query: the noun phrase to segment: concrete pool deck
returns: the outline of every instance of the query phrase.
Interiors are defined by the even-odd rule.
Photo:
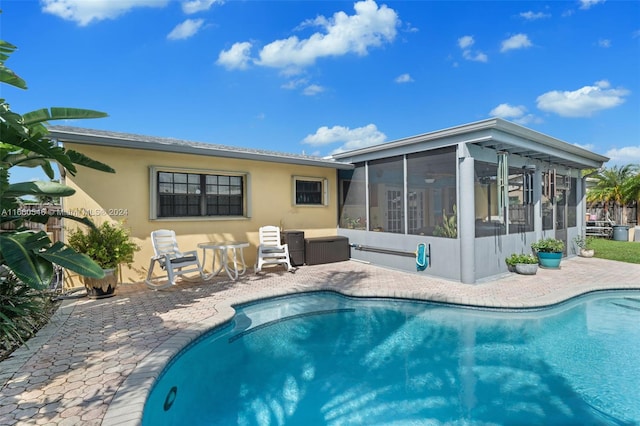
[[[234,314],[231,305],[278,295],[317,290],[333,290],[348,295],[411,298],[477,306],[520,308],[552,305],[588,292],[611,289],[640,289],[640,264],[630,264],[591,258],[575,257],[563,260],[561,270],[539,269],[536,276],[508,274],[487,282],[471,285],[387,269],[352,261],[302,267],[292,274],[278,269],[259,275],[248,273],[235,283],[220,275],[207,283],[183,283],[165,291],[154,292],[141,283],[120,285],[115,297],[101,300],[77,299],[65,300],[48,325],[9,358],[0,363],[0,424],[89,425],[134,425],[140,423],[144,401],[155,379],[169,359],[203,332],[228,320]]]

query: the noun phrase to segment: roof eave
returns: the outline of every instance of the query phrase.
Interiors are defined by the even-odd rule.
[[[494,138],[498,132],[524,140],[531,144],[533,149],[537,144],[542,153],[554,151],[554,157],[562,163],[570,164],[578,168],[596,168],[607,162],[609,158],[592,152],[580,147],[546,135],[511,122],[498,118],[491,118],[485,120],[409,137],[383,144],[337,154],[332,156],[335,160],[361,158],[380,151],[391,151],[411,145],[438,140],[449,139],[454,144],[464,135],[475,133],[483,137],[469,139],[465,143],[477,143],[479,139],[487,143],[487,137]],[[563,159],[564,155],[568,158]]]
[[[352,164],[332,160],[307,158],[273,154],[237,151],[218,148],[213,145],[209,148],[156,142],[148,140],[138,140],[127,138],[124,133],[121,137],[113,137],[58,129],[53,127],[49,129],[50,137],[65,142],[99,146],[177,153],[202,155],[218,157],[289,164],[322,167],[348,170],[354,168]]]

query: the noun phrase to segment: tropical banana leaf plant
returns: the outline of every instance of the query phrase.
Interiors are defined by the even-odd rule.
[[[446,211],[443,212],[443,216],[442,223],[438,225],[434,228],[434,236],[450,238],[457,238],[457,209],[455,203],[453,206],[453,212],[451,216],[447,216]]]
[[[106,113],[86,109],[53,107],[40,109],[22,115],[12,111],[9,104],[4,98],[0,98],[0,224],[0,268],[7,267],[23,282],[33,288],[45,288],[53,279],[53,263],[85,276],[99,278],[103,276],[102,269],[86,255],[77,252],[60,242],[53,243],[44,231],[33,231],[22,227],[24,221],[46,223],[51,216],[45,212],[21,213],[21,196],[64,198],[75,193],[74,189],[61,183],[44,181],[10,183],[10,170],[15,167],[40,167],[49,179],[55,178],[52,163],[56,163],[72,176],[77,173],[77,165],[111,173],[115,172],[110,166],[92,159],[78,152],[66,149],[50,138],[47,126],[48,121],[107,117]],[[27,89],[26,82],[4,64],[16,49],[14,45],[0,39],[0,82],[21,89]],[[59,216],[79,221],[91,227],[95,226],[89,219],[62,213]]]

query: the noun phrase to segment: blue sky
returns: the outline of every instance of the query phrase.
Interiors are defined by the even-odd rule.
[[[323,156],[497,116],[613,158],[609,165],[640,163],[640,1],[585,0],[581,1],[364,1],[76,0],[2,1],[1,38],[20,48],[6,64],[29,83],[27,92],[3,86],[2,95],[19,114],[43,107],[64,106],[98,109],[109,114],[107,119],[52,123],[254,148]]]

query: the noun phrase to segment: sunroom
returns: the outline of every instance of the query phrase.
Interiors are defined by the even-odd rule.
[[[349,238],[352,258],[403,270],[423,273],[465,283],[476,283],[507,272],[505,258],[512,253],[530,253],[530,243],[544,237],[553,237],[564,240],[568,256],[576,253],[570,242],[584,229],[584,201],[585,185],[580,173],[583,169],[601,168],[608,158],[497,117],[477,122],[394,141],[380,145],[333,155],[334,159],[354,163],[354,170],[339,170],[339,234]],[[416,251],[421,244],[428,256],[428,268],[416,268]]]

